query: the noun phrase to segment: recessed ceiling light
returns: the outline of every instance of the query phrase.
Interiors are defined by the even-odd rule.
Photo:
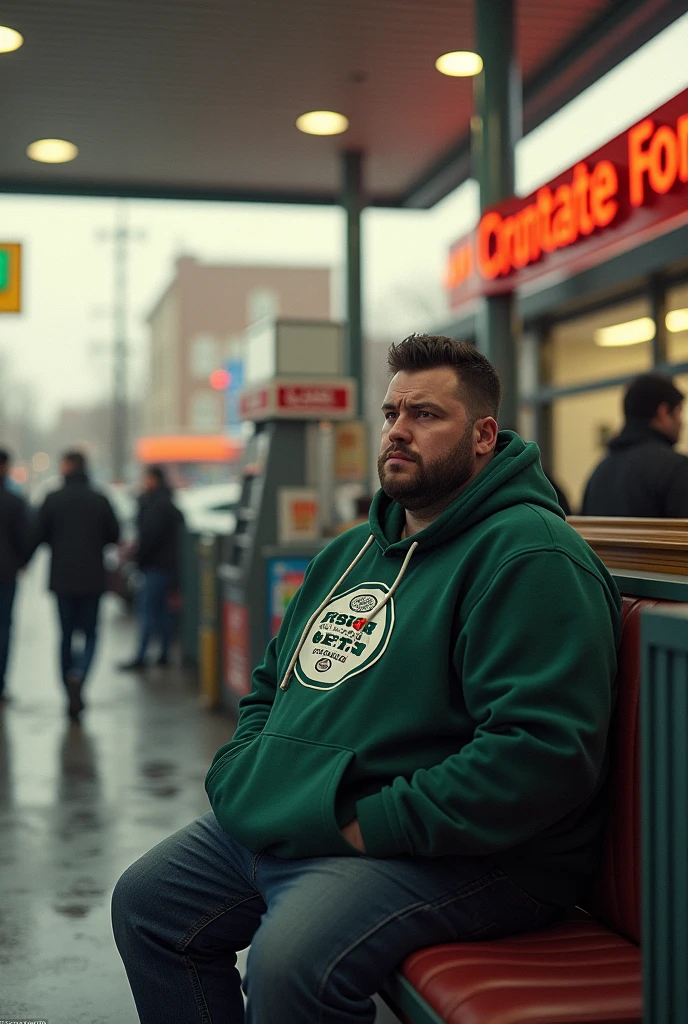
[[[296,125],[299,130],[307,134],[318,135],[322,136],[339,134],[345,132],[349,126],[349,121],[343,114],[332,111],[318,110],[302,114],[296,121]]]
[[[594,332],[594,339],[596,344],[603,347],[612,347],[636,344],[652,340],[655,335],[655,321],[649,317],[640,318],[599,329]]]
[[[443,54],[435,62],[436,69],[447,76],[458,77],[470,77],[479,74],[483,67],[483,61],[479,54],[471,51],[454,51]]]
[[[681,308],[667,312],[665,320],[667,329],[671,332],[677,332],[688,331],[688,308]]]
[[[75,159],[79,152],[77,146],[68,141],[60,139],[42,139],[31,143],[27,148],[26,153],[34,161],[49,163],[64,163]]]
[[[18,49],[23,45],[24,39],[21,33],[11,28],[4,26],[0,26],[0,53],[4,53],[11,52]]]

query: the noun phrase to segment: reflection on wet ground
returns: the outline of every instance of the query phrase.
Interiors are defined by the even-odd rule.
[[[13,654],[7,688],[15,697],[0,713],[0,1019],[48,1020],[49,1024],[135,1024],[138,1018],[111,934],[108,903],[116,879],[137,857],[208,808],[203,783],[212,755],[230,736],[234,725],[227,717],[198,710],[193,679],[178,671],[151,669],[145,677],[115,672],[113,666],[134,650],[134,628],[116,598],[106,598],[101,615],[100,648],[85,696],[87,707],[79,726],[69,724],[57,668],[57,633],[53,601],[44,591],[45,565],[37,565],[23,578],[16,607]],[[378,1024],[397,1021],[384,1007],[378,1008]]]
[[[145,678],[116,672],[112,666],[134,650],[133,627],[116,598],[106,598],[101,615],[101,641],[94,674],[88,685],[82,726],[69,725],[57,669],[57,634],[53,604],[44,589],[45,565],[36,565],[22,580],[15,616],[14,645],[8,687],[14,698],[0,713],[0,1019],[46,1019],[52,1024],[135,1024],[137,1018],[127,981],[112,939],[109,920],[109,898],[117,877],[134,859],[208,807],[202,783],[213,752],[231,735],[232,721],[197,709],[193,680],[178,671],[151,670]]]

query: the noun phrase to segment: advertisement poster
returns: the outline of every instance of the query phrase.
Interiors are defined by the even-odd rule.
[[[319,539],[320,535],[319,508],[319,499],[318,492],[313,489],[300,487],[296,488],[280,488],[278,496],[278,543],[287,544],[300,541],[311,541]]]
[[[229,689],[241,696],[249,693],[251,689],[250,657],[249,644],[249,622],[248,609],[243,605],[226,600],[223,605],[224,622],[225,650],[225,680]]]
[[[301,585],[310,559],[305,557],[284,559],[270,559],[267,564],[267,600],[268,604],[266,622],[269,640],[277,635],[288,604]]]
[[[367,424],[361,421],[352,421],[335,424],[335,475],[338,482],[356,482],[366,480],[368,472],[367,449]]]

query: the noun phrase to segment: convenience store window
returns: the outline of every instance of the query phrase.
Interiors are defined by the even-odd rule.
[[[558,397],[552,405],[552,447],[554,476],[567,495],[574,515],[580,511],[585,486],[593,470],[606,454],[606,444],[623,426],[623,405],[624,385]]]
[[[667,317],[667,355],[670,363],[688,362],[688,282],[683,284],[667,289],[666,301]]]
[[[550,335],[551,355],[551,385],[564,387],[617,377],[648,372],[652,365],[651,328],[648,323],[650,313],[647,301],[642,297],[555,325]],[[644,341],[631,341],[627,339],[644,337]]]

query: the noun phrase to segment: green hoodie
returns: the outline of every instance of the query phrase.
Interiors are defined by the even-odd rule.
[[[339,828],[357,816],[368,856],[378,857],[485,856],[537,899],[565,907],[577,901],[596,865],[601,827],[608,727],[612,708],[621,602],[615,585],[599,559],[566,521],[540,465],[538,448],[503,430],[495,457],[446,511],[421,532],[401,541],[405,510],[379,490],[371,507],[369,526],[354,527],[330,543],[310,564],[303,586],[289,605],[281,630],[253,675],[253,692],[242,700],[235,738],[217,752],[206,779],[206,790],[219,825],[247,848],[287,858],[361,854],[343,838]],[[302,639],[304,643],[286,689],[279,686]]]

